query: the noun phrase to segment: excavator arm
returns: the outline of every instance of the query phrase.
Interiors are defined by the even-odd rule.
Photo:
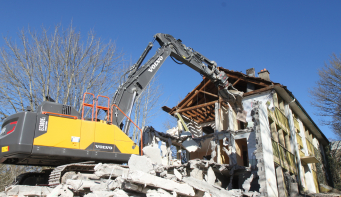
[[[172,35],[159,33],[153,36],[160,46],[153,57],[151,58],[142,66],[141,65],[146,56],[153,46],[150,42],[137,62],[130,68],[128,78],[118,89],[115,93],[112,103],[117,105],[123,112],[130,116],[135,101],[141,94],[153,78],[163,63],[169,56],[176,62],[180,64],[185,64],[209,79],[219,88],[219,94],[223,97],[227,98],[230,94],[228,90],[228,76],[222,71],[218,70],[216,62],[210,60],[198,52],[189,47],[185,46],[180,39],[175,39]],[[113,113],[113,125],[121,126],[124,116],[117,108]],[[124,131],[126,134],[129,128],[127,123]]]

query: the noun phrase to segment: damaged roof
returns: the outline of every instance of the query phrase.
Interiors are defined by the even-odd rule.
[[[233,87],[240,91],[244,92],[244,97],[245,97],[274,89],[283,99],[287,103],[289,103],[290,107],[295,114],[297,114],[305,125],[316,137],[323,145],[328,145],[329,141],[302,106],[287,87],[279,83],[276,83],[272,81],[250,75],[250,76],[240,72],[219,67],[220,70],[224,71],[229,78],[228,79],[229,83],[233,85]],[[173,116],[178,113],[200,124],[203,123],[215,121],[215,110],[214,112],[215,104],[219,101],[218,88],[210,80],[204,77],[201,83],[190,92],[186,96],[179,104],[171,108],[166,106],[161,107],[163,110]],[[253,90],[248,90],[249,83],[253,86]],[[223,101],[221,105],[224,105]]]

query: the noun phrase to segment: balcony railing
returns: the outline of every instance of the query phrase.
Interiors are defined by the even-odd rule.
[[[313,144],[307,139],[306,140],[307,147],[308,151],[308,154],[311,156],[315,156],[315,152]]]
[[[275,162],[279,165],[281,165],[280,156],[279,150],[278,147],[278,143],[276,141],[272,140],[272,146],[273,150],[274,162]]]
[[[280,144],[273,140],[272,139],[273,154],[274,158],[274,162],[283,167],[281,168],[283,168],[289,171],[294,174],[297,174],[297,171],[295,163],[295,156],[290,152],[286,149]]]
[[[305,153],[301,150],[298,152],[300,153],[300,157],[304,157],[305,155]]]
[[[268,114],[269,118],[270,118],[282,129],[287,133],[289,134],[290,133],[289,131],[289,127],[288,120],[281,110],[280,110],[276,107],[275,106],[275,110],[274,112],[268,109]]]
[[[289,127],[288,120],[281,110],[279,110],[276,106],[275,109],[275,115],[277,120],[277,124],[286,132],[289,134]]]
[[[296,137],[298,145],[302,148],[303,148],[303,144],[301,136],[297,133],[296,132]]]
[[[294,125],[298,132],[299,131],[300,131],[299,123],[296,118],[293,117],[294,123]]]

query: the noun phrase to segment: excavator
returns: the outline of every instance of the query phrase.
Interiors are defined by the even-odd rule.
[[[150,82],[169,55],[176,63],[186,65],[212,81],[219,89],[219,94],[225,98],[230,97],[228,78],[224,72],[218,70],[216,62],[212,61],[193,49],[184,45],[181,40],[167,34],[159,33],[153,36],[160,46],[152,57],[146,63],[142,64],[153,46],[153,42],[150,42],[136,63],[126,72],[127,80],[121,84],[115,93],[111,102],[109,97],[88,93],[84,94],[82,111],[81,113],[71,106],[46,100],[34,111],[28,110],[8,116],[3,122],[0,134],[0,163],[5,164],[41,166],[50,166],[56,168],[39,173],[26,173],[17,177],[17,184],[30,185],[44,184],[55,185],[59,184],[61,179],[72,172],[90,172],[96,163],[126,163],[132,154],[142,154],[142,142],[136,144],[128,135],[129,127],[131,122],[130,117],[134,103]],[[103,120],[99,119],[98,112],[102,110],[105,112],[106,116]],[[84,115],[85,108],[91,112],[89,116]],[[99,100],[104,100],[103,104],[99,104]],[[91,101],[86,103],[86,99]],[[122,123],[126,119],[125,125]]]

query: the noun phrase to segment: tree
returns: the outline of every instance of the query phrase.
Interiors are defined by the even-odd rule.
[[[118,83],[118,79],[122,72],[122,54],[116,50],[115,42],[104,43],[100,38],[96,38],[94,32],[90,31],[84,42],[79,32],[71,25],[66,29],[62,28],[57,24],[51,33],[43,26],[40,34],[29,28],[20,32],[18,41],[14,41],[8,37],[4,37],[5,46],[0,49],[0,72],[1,76],[0,81],[0,114],[3,119],[14,113],[25,110],[26,106],[30,106],[34,111],[48,95],[59,103],[72,106],[79,111],[81,110],[82,98],[84,92],[92,92],[96,94],[101,94],[112,95]]]
[[[330,173],[332,182],[333,182],[333,187],[339,190],[341,190],[341,141],[332,141],[328,147],[326,149],[327,156]]]
[[[340,57],[335,54],[333,54],[330,59],[328,64],[326,63],[323,68],[319,69],[318,73],[320,77],[315,86],[310,92],[311,95],[314,100],[311,104],[316,107],[319,111],[318,115],[325,117],[329,117],[329,119],[322,122],[325,124],[331,126],[334,132],[339,139],[341,138],[341,61]]]
[[[34,111],[42,102],[48,96],[52,98],[57,102],[66,105],[70,105],[81,112],[83,92],[91,92],[95,94],[104,94],[108,96],[112,96],[119,82],[120,77],[124,70],[122,58],[122,53],[117,51],[115,43],[110,41],[105,43],[101,39],[96,37],[93,31],[90,31],[84,40],[78,31],[71,25],[64,30],[60,25],[56,25],[52,32],[42,26],[40,34],[30,28],[20,31],[18,40],[13,40],[9,37],[4,37],[5,45],[0,48],[0,119],[3,120],[10,115],[25,110],[26,106],[30,106]],[[0,165],[0,192],[7,185],[12,183],[16,176],[24,172],[40,170],[39,168],[24,166]]]

